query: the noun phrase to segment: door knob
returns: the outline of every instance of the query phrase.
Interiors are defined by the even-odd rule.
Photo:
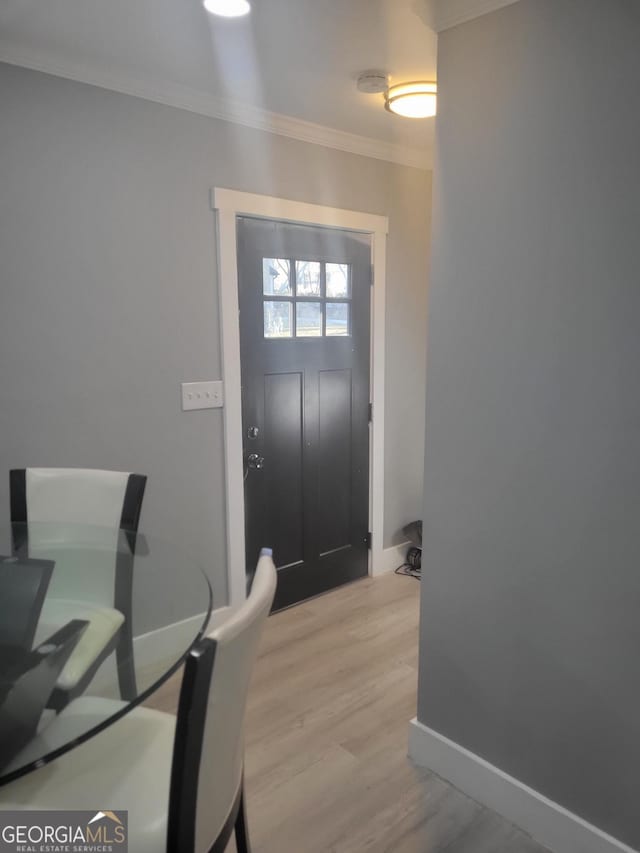
[[[264,457],[256,453],[250,453],[247,458],[247,462],[248,468],[260,470],[264,467]]]

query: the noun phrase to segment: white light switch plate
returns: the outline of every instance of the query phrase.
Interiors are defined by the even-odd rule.
[[[223,388],[223,383],[220,379],[215,381],[189,382],[182,383],[181,387],[182,391],[182,411],[216,408],[222,407],[224,403]]]

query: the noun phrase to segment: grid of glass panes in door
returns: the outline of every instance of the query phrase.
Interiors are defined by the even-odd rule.
[[[349,336],[351,325],[351,268],[349,264],[295,259],[263,258],[264,337],[272,339]]]

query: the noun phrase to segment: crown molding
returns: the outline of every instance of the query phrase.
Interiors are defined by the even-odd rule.
[[[450,28],[474,19],[519,1],[520,0],[426,0],[429,7],[428,18],[433,29],[439,33]]]
[[[425,170],[432,169],[431,154],[426,150],[407,147],[340,130],[267,110],[170,82],[145,80],[92,69],[85,66],[52,58],[41,53],[16,49],[0,41],[0,62],[18,66],[169,106],[254,129],[337,150]]]

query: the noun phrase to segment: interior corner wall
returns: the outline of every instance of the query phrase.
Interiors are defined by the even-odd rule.
[[[439,94],[427,376],[423,582],[418,720],[613,836],[639,849],[638,768],[640,764],[640,568],[640,384],[640,281],[640,111],[638,107],[640,4],[626,0],[525,0],[443,33],[439,43]]]
[[[402,532],[403,526],[422,517],[425,419],[425,369],[427,342],[427,282],[430,257],[431,219],[431,172],[420,173],[417,181],[415,170],[406,169],[396,175],[393,186],[387,257],[386,305],[385,434],[385,460],[384,547],[404,544],[407,538]],[[398,239],[399,229],[403,238]]]
[[[223,420],[221,410],[183,413],[180,408],[180,382],[221,377],[221,363],[214,219],[209,203],[209,188],[219,186],[389,216],[388,265],[387,365],[385,539],[389,544],[398,528],[421,511],[422,474],[412,463],[423,454],[421,418],[407,426],[408,400],[420,411],[424,389],[424,329],[413,313],[426,299],[430,173],[288,139],[37,72],[0,64],[0,400],[0,516],[8,518],[8,468],[27,466],[81,466],[133,470],[149,475],[140,526],[174,541],[211,572],[216,607],[226,602]],[[168,616],[181,618],[178,602]]]

